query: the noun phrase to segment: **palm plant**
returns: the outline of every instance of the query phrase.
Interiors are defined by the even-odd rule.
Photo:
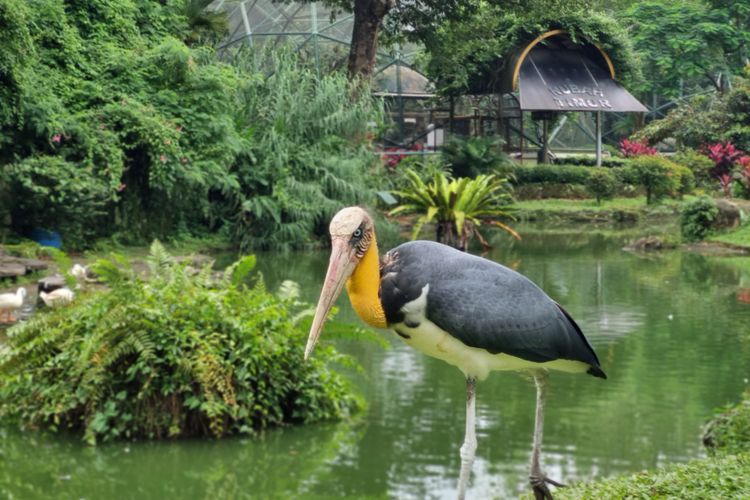
[[[436,173],[429,183],[425,183],[416,172],[410,170],[405,173],[409,184],[408,189],[392,192],[402,200],[402,204],[391,211],[390,215],[407,214],[421,214],[413,228],[412,239],[416,239],[425,224],[436,222],[436,240],[465,251],[470,238],[475,237],[485,249],[491,247],[477,228],[483,223],[499,227],[520,240],[519,235],[514,229],[497,219],[510,217],[506,210],[511,200],[510,187],[507,179],[489,175],[480,175],[473,179],[467,178],[452,179],[441,173]]]

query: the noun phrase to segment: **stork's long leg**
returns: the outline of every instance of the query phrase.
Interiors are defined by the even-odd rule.
[[[464,442],[460,450],[461,466],[458,489],[458,500],[464,500],[466,489],[468,485],[472,466],[474,461],[477,444],[475,428],[475,408],[476,378],[472,377],[467,377],[466,384],[466,393],[467,397],[466,408],[466,422]]]
[[[548,372],[545,370],[536,370],[533,375],[537,391],[536,402],[535,422],[531,460],[531,469],[529,478],[536,500],[552,500],[553,498],[547,486],[547,483],[557,486],[565,486],[546,477],[542,472],[540,462],[541,449],[543,437],[544,408],[548,378]]]

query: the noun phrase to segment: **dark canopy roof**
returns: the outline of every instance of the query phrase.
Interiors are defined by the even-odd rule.
[[[486,74],[480,79],[476,77],[470,81],[471,91],[478,94],[518,92],[522,111],[598,111],[621,112],[644,112],[649,111],[615,80],[615,69],[609,56],[598,45],[579,39],[574,41],[565,30],[552,30],[517,48],[510,54],[504,57],[502,63],[491,77]]]
[[[574,42],[564,30],[553,30],[542,35],[517,51],[506,71],[503,88],[507,92],[519,90],[521,109],[537,111],[593,111],[616,112],[647,112],[646,108],[615,80],[615,70],[610,59],[604,51],[594,44]]]

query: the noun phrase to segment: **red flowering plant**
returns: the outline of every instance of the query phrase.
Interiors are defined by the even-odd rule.
[[[730,174],[735,164],[744,154],[741,150],[739,150],[730,142],[719,142],[704,148],[708,157],[713,161],[715,165],[712,174],[718,178],[723,174]]]
[[[631,140],[627,139],[623,139],[619,144],[620,152],[624,157],[629,158],[646,155],[647,156],[652,156],[657,154],[656,148],[650,147],[645,139],[640,141]]]
[[[750,176],[750,172],[748,169],[750,166],[750,159],[740,150],[735,147],[730,141],[725,142],[718,142],[712,145],[704,146],[703,151],[714,163],[711,174],[718,179],[720,186],[726,197],[731,197],[733,185],[735,180],[739,181],[743,188],[744,193],[741,194],[746,197],[750,192]],[[736,166],[739,170],[734,172]]]
[[[392,170],[395,169],[399,162],[408,156],[406,153],[423,151],[424,147],[421,143],[415,143],[408,149],[397,147],[393,147],[385,148],[382,159],[387,167]]]

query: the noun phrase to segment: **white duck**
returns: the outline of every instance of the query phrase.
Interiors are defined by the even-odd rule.
[[[98,283],[98,276],[91,270],[89,266],[85,266],[78,264],[74,264],[71,269],[70,274],[80,283]]]
[[[68,304],[72,302],[75,295],[69,288],[62,288],[56,289],[48,293],[46,292],[40,292],[39,296],[47,307],[55,307]]]
[[[4,322],[9,323],[15,321],[13,317],[13,312],[22,307],[27,291],[22,287],[17,289],[16,293],[10,293],[0,294],[0,322]],[[4,321],[1,320],[5,317]]]

